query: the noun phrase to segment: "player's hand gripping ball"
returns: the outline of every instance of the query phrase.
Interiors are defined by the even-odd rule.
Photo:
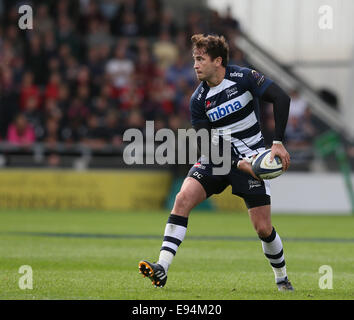
[[[256,176],[262,179],[273,179],[279,176],[283,173],[283,168],[282,163],[280,157],[276,156],[275,156],[273,161],[271,163],[270,161],[271,149],[267,149],[258,154],[253,160],[252,163],[252,169]]]

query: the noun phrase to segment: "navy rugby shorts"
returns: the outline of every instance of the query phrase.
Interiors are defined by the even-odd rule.
[[[268,180],[259,181],[255,179],[250,175],[234,167],[232,167],[228,175],[213,175],[212,171],[213,165],[211,164],[204,164],[199,161],[190,169],[187,176],[195,179],[201,183],[207,194],[207,198],[214,194],[218,194],[225,190],[230,184],[232,187],[232,194],[243,198],[248,209],[265,205],[270,205],[270,185]]]

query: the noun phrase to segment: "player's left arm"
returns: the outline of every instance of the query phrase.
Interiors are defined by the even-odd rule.
[[[273,103],[273,109],[275,125],[275,136],[271,150],[271,162],[276,155],[280,157],[283,165],[283,170],[285,171],[289,168],[290,164],[290,156],[283,143],[284,136],[289,114],[290,101],[290,97],[285,93],[283,89],[279,87],[276,83],[272,82],[265,90],[261,96],[261,99],[268,102]]]

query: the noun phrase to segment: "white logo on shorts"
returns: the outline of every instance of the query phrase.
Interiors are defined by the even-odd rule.
[[[248,180],[249,186],[249,190],[250,190],[256,187],[261,187],[262,185],[260,181],[254,180]]]
[[[193,175],[194,176],[199,179],[202,179],[203,177],[203,175],[197,172],[194,172]]]

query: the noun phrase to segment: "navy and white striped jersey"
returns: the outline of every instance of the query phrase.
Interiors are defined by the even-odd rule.
[[[225,76],[222,82],[218,85],[214,87],[209,87],[205,81],[201,82],[193,94],[190,101],[191,121],[193,126],[202,121],[210,121],[212,129],[216,129],[219,136],[223,135],[224,130],[230,130],[231,134],[231,144],[234,155],[241,157],[248,157],[258,153],[257,149],[264,148],[264,140],[260,129],[259,118],[259,98],[273,81],[254,70],[237,66],[227,66]]]

